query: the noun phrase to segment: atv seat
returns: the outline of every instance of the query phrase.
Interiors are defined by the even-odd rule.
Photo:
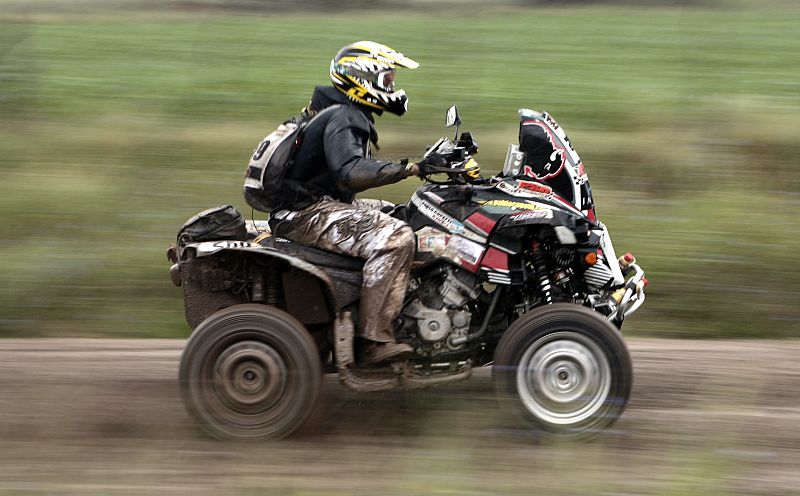
[[[259,242],[263,246],[273,248],[287,254],[301,259],[319,267],[361,272],[364,264],[364,260],[354,257],[334,253],[290,241],[282,238],[269,237]]]
[[[282,238],[269,237],[259,242],[262,246],[272,248],[294,257],[298,258],[314,265],[327,274],[330,278],[337,296],[338,307],[342,308],[357,301],[360,296],[360,291],[363,281],[362,272],[364,261],[358,258],[336,254],[290,241]]]

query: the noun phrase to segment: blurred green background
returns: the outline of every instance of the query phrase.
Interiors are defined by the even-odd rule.
[[[667,1],[633,2],[505,1],[305,2],[300,10],[290,1],[42,1],[0,0],[0,265],[0,336],[187,336],[180,290],[170,284],[165,251],[183,221],[204,208],[229,203],[251,215],[241,196],[242,176],[251,150],[264,135],[307,103],[314,84],[328,84],[328,63],[340,46],[365,38],[385,43],[421,62],[419,70],[400,72],[399,83],[410,95],[409,115],[379,118],[383,158],[416,155],[443,133],[444,110],[458,103],[464,124],[481,142],[480,160],[485,174],[500,169],[508,143],[516,142],[518,107],[550,111],[566,129],[588,168],[600,217],[609,227],[618,252],[634,251],[650,279],[647,303],[625,326],[630,334],[687,337],[800,337],[800,272],[794,259],[800,227],[800,140],[800,6],[790,1]],[[419,181],[411,180],[369,194],[397,202],[406,201]]]

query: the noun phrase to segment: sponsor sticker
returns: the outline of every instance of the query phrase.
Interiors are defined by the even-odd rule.
[[[551,199],[553,196],[553,191],[551,187],[540,183],[528,181],[520,180],[514,185],[513,183],[505,182],[501,182],[497,184],[496,188],[504,193],[517,197],[528,198],[534,198]]]
[[[245,241],[218,241],[213,243],[213,247],[223,249],[240,248],[249,248],[258,245],[253,245],[252,243]]]
[[[412,203],[426,216],[453,233],[460,233],[464,232],[464,224],[456,220],[440,210],[424,201],[415,194],[412,198]]]
[[[426,227],[417,231],[417,250],[420,252],[426,252],[441,255],[446,251],[448,235],[442,232],[429,227]]]
[[[483,206],[489,206],[502,207],[511,209],[528,210],[544,210],[546,207],[537,204],[524,202],[520,202],[508,200],[488,200],[480,202]]]
[[[514,215],[511,218],[513,222],[522,222],[535,219],[553,219],[553,212],[550,210],[536,210],[522,213]]]
[[[549,113],[545,111],[542,115],[543,115],[544,120],[555,130],[557,130],[561,127]]]
[[[451,235],[430,227],[424,227],[416,232],[417,240],[417,248],[418,252],[430,253],[437,257],[443,257],[451,259],[458,263],[463,260],[475,266],[483,253],[483,246],[458,235]]]
[[[221,241],[212,241],[196,243],[190,246],[194,246],[197,252],[197,256],[204,256],[212,254],[224,249],[237,249],[258,250],[262,249],[261,245],[245,241],[223,240]]]
[[[552,188],[550,186],[535,182],[520,180],[518,183],[519,188],[526,190],[533,193],[537,193],[547,197],[552,196],[553,192]]]
[[[483,252],[483,247],[480,245],[460,236],[452,236],[447,245],[447,252],[456,258],[467,262],[472,265],[476,265]]]

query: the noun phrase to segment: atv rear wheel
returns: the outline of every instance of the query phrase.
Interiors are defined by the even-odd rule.
[[[183,402],[189,412],[209,435],[225,439],[275,439],[289,435],[303,424],[311,412],[318,396],[321,378],[320,364],[316,346],[304,326],[288,313],[274,307],[254,304],[240,304],[218,311],[200,324],[189,339],[181,359],[179,378]]]
[[[613,424],[622,413],[628,401],[632,384],[632,366],[629,354],[620,334],[609,322],[593,311],[573,304],[560,303],[546,306],[525,314],[512,324],[501,339],[496,350],[493,377],[496,394],[503,408],[525,426],[535,428],[547,434],[580,439],[591,437]]]

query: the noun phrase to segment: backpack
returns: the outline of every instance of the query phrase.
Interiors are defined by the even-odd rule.
[[[255,149],[245,173],[244,196],[248,205],[257,210],[267,212],[280,208],[292,200],[284,197],[291,193],[284,186],[284,177],[293,164],[295,156],[303,138],[304,131],[318,116],[340,105],[335,105],[314,113],[305,113],[299,117],[288,120],[279,125],[277,129],[266,136]]]

